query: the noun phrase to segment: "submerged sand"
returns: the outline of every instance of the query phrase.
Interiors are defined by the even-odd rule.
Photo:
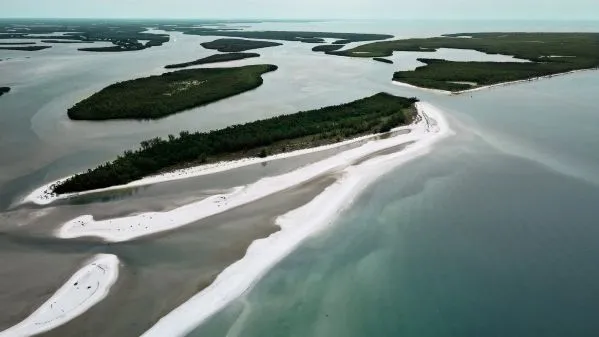
[[[266,237],[279,229],[274,223],[275,218],[308,202],[336,180],[335,175],[326,175],[298,186],[192,224],[175,232],[166,232],[127,244],[107,245],[95,241],[63,242],[64,249],[57,248],[61,240],[51,239],[48,251],[27,252],[26,242],[22,242],[23,252],[13,252],[10,261],[15,267],[10,279],[14,281],[23,277],[33,278],[41,273],[51,275],[50,271],[62,271],[51,277],[58,280],[53,282],[37,277],[36,282],[28,282],[22,287],[13,281],[5,291],[0,290],[0,306],[8,311],[20,306],[20,314],[4,319],[3,329],[15,324],[27,316],[52,295],[89,255],[71,253],[79,258],[66,259],[70,251],[89,250],[108,252],[118,256],[122,263],[118,279],[106,298],[75,319],[40,336],[139,336],[161,317],[210,284],[222,270],[243,257],[248,247],[254,240]],[[31,260],[43,260],[43,256],[50,256],[45,263],[29,263],[17,266],[24,255],[29,255]],[[59,261],[64,255],[66,262],[61,270]],[[43,293],[47,296],[26,296],[33,293]],[[106,323],[106,317],[111,317],[110,325]],[[32,240],[31,244],[39,244],[38,240]],[[11,293],[8,298],[2,293]]]

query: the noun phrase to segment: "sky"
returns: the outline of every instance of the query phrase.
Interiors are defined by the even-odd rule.
[[[599,0],[408,0],[297,0],[291,1],[277,0],[48,0],[0,0],[0,17],[17,18],[148,18],[249,19],[455,19],[459,20],[502,19],[551,20],[599,20]]]

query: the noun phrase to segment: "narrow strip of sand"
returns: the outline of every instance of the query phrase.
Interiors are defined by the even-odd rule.
[[[429,104],[419,102],[418,110],[423,117],[421,123],[425,125],[424,131],[419,139],[402,151],[376,157],[357,165],[350,165],[341,171],[342,177],[309,203],[302,207],[277,218],[276,222],[282,229],[265,239],[255,241],[249,248],[244,258],[224,270],[212,284],[163,318],[142,336],[144,337],[165,336],[185,336],[197,326],[248,290],[273,266],[297,247],[303,240],[325,228],[333,222],[340,212],[350,205],[363,189],[383,174],[413,159],[428,153],[436,142],[453,133],[439,110]]]
[[[55,232],[58,238],[97,237],[110,242],[120,242],[151,234],[174,229],[251,202],[272,194],[298,185],[326,173],[344,169],[363,157],[403,144],[412,143],[408,148],[414,147],[418,149],[418,143],[427,141],[431,138],[435,138],[438,133],[432,130],[427,118],[422,118],[416,123],[409,126],[411,132],[384,139],[373,140],[359,147],[345,151],[328,158],[282,175],[262,179],[250,185],[236,187],[227,193],[212,196],[203,200],[180,207],[167,212],[153,212],[118,218],[103,220],[96,220],[90,215],[83,215],[65,223]],[[420,115],[424,117],[426,113],[422,111],[426,104],[419,104]]]
[[[483,86],[465,90],[452,92],[452,91],[443,90],[420,87],[412,85],[407,83],[396,81],[392,81],[393,84],[399,86],[417,89],[429,91],[447,95],[457,95],[470,93],[494,88],[499,87],[515,85],[515,84],[528,83],[534,81],[572,74],[582,72],[596,70],[599,68],[589,68],[587,69],[582,69],[548,75],[513,81],[499,83],[491,85]]]
[[[143,178],[124,185],[119,185],[106,188],[74,193],[62,194],[58,195],[52,192],[52,187],[56,184],[66,180],[72,176],[67,176],[48,183],[36,189],[23,198],[20,203],[33,203],[39,205],[47,205],[59,200],[94,193],[131,188],[200,176],[212,174],[226,171],[255,164],[269,162],[275,160],[290,158],[327,150],[329,150],[355,143],[366,141],[376,138],[379,135],[373,134],[351,139],[341,142],[316,147],[278,154],[262,158],[255,157],[249,158],[245,158],[233,161],[225,161],[212,164],[202,165],[177,170]],[[400,127],[395,130],[409,129],[407,127]]]
[[[21,322],[1,332],[0,337],[30,336],[50,330],[62,325],[80,315],[105,298],[118,277],[119,260],[115,255],[105,254],[99,254],[90,260],[78,271],[49,299],[28,317]]]

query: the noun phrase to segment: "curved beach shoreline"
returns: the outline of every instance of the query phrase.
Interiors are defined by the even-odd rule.
[[[434,144],[453,133],[441,112],[432,105],[425,103],[418,103],[419,114],[423,117],[419,124],[424,127],[419,139],[402,151],[374,158],[357,165],[349,165],[341,171],[341,178],[309,203],[276,219],[276,224],[282,229],[267,238],[255,241],[248,249],[244,257],[224,270],[212,284],[161,319],[149,330],[143,334],[144,337],[165,336],[184,336],[200,324],[245,292],[282,259],[291,252],[304,240],[330,225],[336,218],[366,187],[380,176],[413,159],[428,153]],[[377,176],[371,173],[378,172]]]
[[[80,269],[44,303],[28,317],[19,323],[1,332],[0,337],[29,336],[39,334],[51,330],[68,322],[82,314],[106,297],[118,277],[119,260],[116,255],[106,254],[98,254],[91,259]]]

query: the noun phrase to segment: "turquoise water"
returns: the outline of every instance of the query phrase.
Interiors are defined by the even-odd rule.
[[[194,331],[189,336],[491,336],[596,336],[599,332],[596,313],[599,309],[599,244],[599,153],[599,114],[593,93],[599,92],[599,72],[585,73],[456,97],[445,97],[427,94],[419,96],[445,110],[458,134],[437,147],[431,155],[408,164],[387,175],[367,190],[325,234],[309,240],[272,270],[248,293]]]

